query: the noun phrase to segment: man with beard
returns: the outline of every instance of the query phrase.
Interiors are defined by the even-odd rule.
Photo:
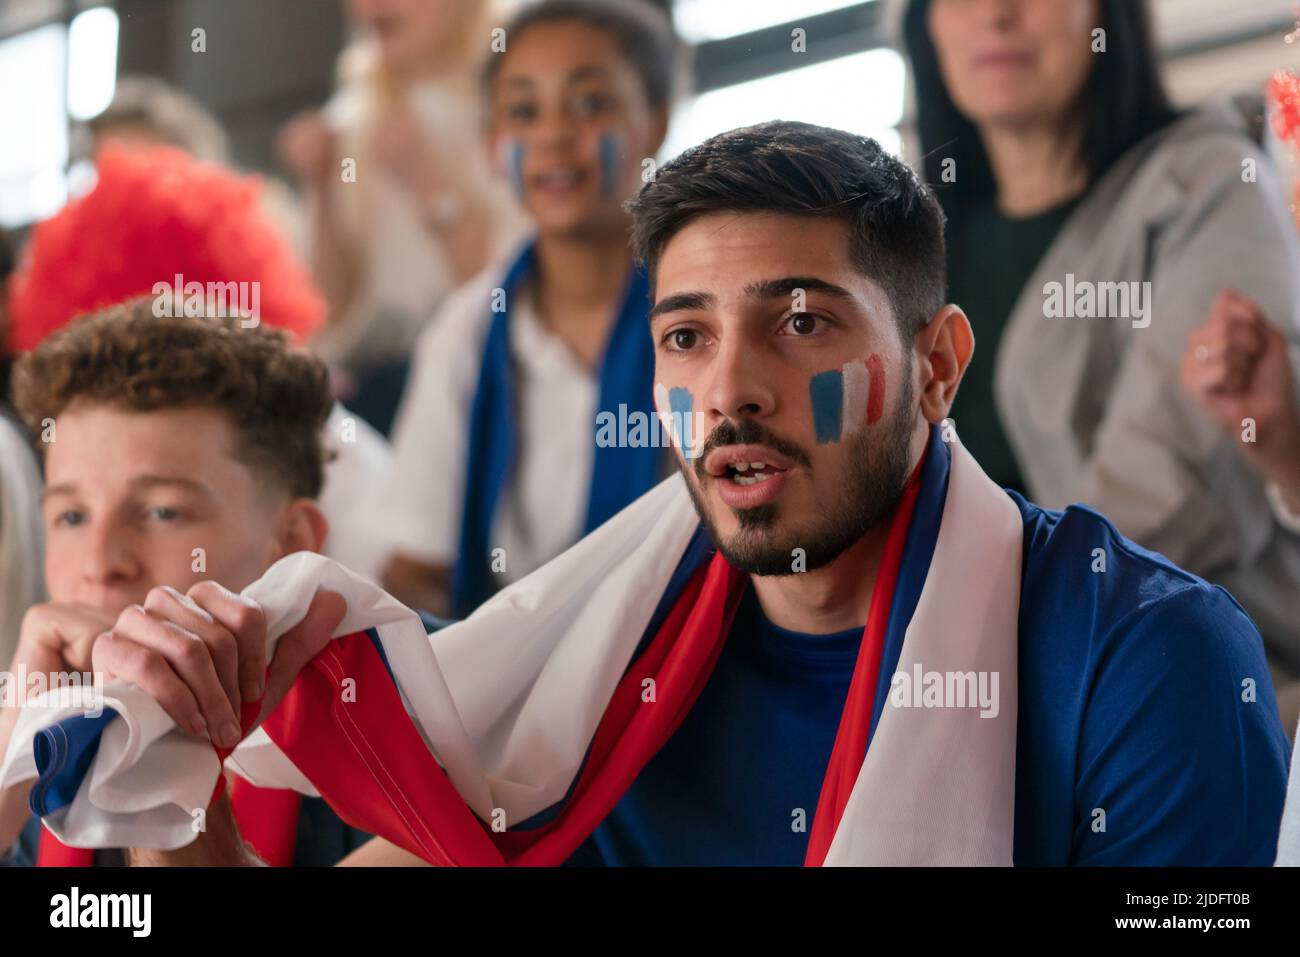
[[[286,786],[298,772],[378,839],[354,853],[350,863],[1265,865],[1274,861],[1288,758],[1259,635],[1230,595],[1123,539],[1105,518],[1082,506],[1051,513],[995,486],[962,447],[947,416],[974,345],[967,317],[944,299],[943,216],[928,189],[872,140],[804,124],[776,122],[719,135],[664,166],[634,201],[634,246],[652,276],[657,407],[675,426],[682,470],[561,556],[432,639],[421,660],[395,639],[341,637],[297,679],[293,702],[264,723],[287,777],[279,782],[263,760],[254,783]],[[220,800],[203,835],[177,852],[135,851],[136,863],[253,862]],[[126,618],[96,644],[96,663],[128,679],[141,672],[150,628],[185,624],[160,605],[157,622]],[[154,696],[178,714],[186,685],[211,694],[210,679],[186,679]],[[338,717],[338,677],[355,682],[357,705]],[[348,727],[372,731],[363,761],[345,745]],[[265,639],[267,626],[251,620],[235,638],[241,648]]]

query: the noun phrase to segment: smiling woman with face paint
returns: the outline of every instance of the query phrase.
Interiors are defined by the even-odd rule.
[[[609,448],[597,443],[596,415],[625,411],[652,417],[653,349],[646,332],[647,292],[644,274],[634,268],[627,240],[631,219],[621,206],[640,187],[643,164],[662,144],[675,73],[676,42],[667,19],[640,1],[548,0],[527,8],[506,26],[506,52],[490,57],[483,77],[491,151],[520,208],[535,222],[535,237],[509,261],[496,264],[455,294],[418,346],[413,381],[397,420],[393,480],[379,523],[397,551],[384,580],[391,591],[415,604],[466,614],[497,589],[546,562],[644,491],[672,467],[662,447]]]

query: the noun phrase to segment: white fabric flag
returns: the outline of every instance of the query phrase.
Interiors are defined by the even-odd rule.
[[[374,627],[409,714],[460,795],[484,822],[499,808],[510,822],[525,820],[565,799],[612,693],[625,670],[699,522],[681,476],[674,475],[562,555],[497,595],[464,621],[427,636],[417,616],[375,586],[320,555],[301,553],[284,558],[244,592],[265,607],[271,644],[301,619],[318,587],[339,591],[350,607],[336,637]],[[998,682],[995,714],[963,706],[884,708],[825,863],[1007,865],[1012,863],[1017,712],[1017,645],[1023,530],[1018,508],[954,442],[946,504],[931,566],[899,656],[898,673],[983,674]],[[194,839],[193,812],[205,806],[219,773],[212,747],[179,731],[149,696],[124,682],[109,682],[98,702],[117,711],[72,802],[45,821],[58,838],[73,846],[179,847]],[[255,784],[314,793],[312,786],[264,733],[254,732],[229,758],[226,765]],[[76,712],[31,706],[25,708],[0,770],[0,787],[36,776],[31,743],[40,730]]]

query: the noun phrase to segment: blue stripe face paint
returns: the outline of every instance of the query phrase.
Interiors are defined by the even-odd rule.
[[[676,387],[669,390],[668,395],[670,408],[677,433],[678,443],[686,460],[694,457],[691,445],[690,426],[693,401],[691,392],[687,388]]]
[[[525,149],[523,141],[517,138],[511,138],[503,142],[500,148],[501,152],[502,165],[506,171],[513,194],[521,203],[524,199],[525,193],[524,168]]]
[[[602,196],[608,198],[615,194],[618,182],[618,164],[621,151],[619,138],[614,132],[606,132],[601,135],[599,140],[600,190]]]
[[[839,441],[841,437],[843,416],[844,385],[842,370],[832,370],[813,376],[810,381],[810,391],[816,440],[820,444]]]

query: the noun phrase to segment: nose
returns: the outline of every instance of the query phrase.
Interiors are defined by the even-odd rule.
[[[533,125],[527,136],[530,148],[537,151],[543,158],[548,158],[558,153],[563,154],[572,150],[577,142],[579,128],[579,124],[566,108],[556,105],[546,105],[541,108]]]
[[[1009,25],[1018,19],[1020,12],[1021,0],[980,0],[979,12],[981,20],[995,26],[1004,27]]]
[[[118,585],[134,580],[140,573],[140,564],[137,560],[127,531],[110,522],[95,522],[84,539],[84,551],[82,557],[82,577],[89,584],[102,587]]]
[[[708,384],[701,398],[701,405],[710,421],[710,428],[723,418],[737,421],[744,416],[763,420],[776,410],[776,394],[772,386],[773,376],[765,374],[758,348],[748,342],[744,335],[732,335],[724,338],[719,344],[712,364]]]

